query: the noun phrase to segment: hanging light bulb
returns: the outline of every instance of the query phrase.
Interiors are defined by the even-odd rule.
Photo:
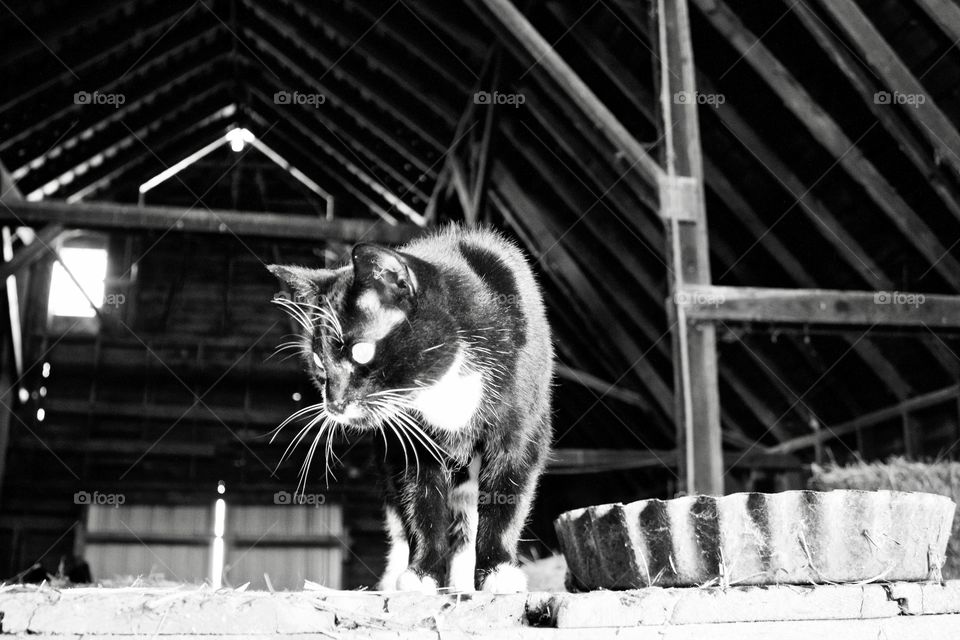
[[[231,149],[237,153],[242,152],[246,144],[254,140],[254,135],[247,128],[234,128],[227,133],[226,137],[230,144]]]

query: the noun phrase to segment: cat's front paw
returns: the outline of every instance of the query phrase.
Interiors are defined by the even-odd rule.
[[[526,575],[518,567],[505,563],[499,565],[491,571],[483,578],[482,587],[482,591],[493,593],[514,593],[527,591],[527,582]]]
[[[434,594],[438,593],[438,584],[436,580],[428,575],[420,576],[411,569],[407,569],[398,578],[396,584],[396,588],[401,591],[418,592],[423,593]]]

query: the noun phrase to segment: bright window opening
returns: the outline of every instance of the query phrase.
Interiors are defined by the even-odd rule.
[[[49,311],[52,315],[78,317],[94,317],[96,311],[91,307],[90,300],[100,309],[104,300],[105,282],[107,267],[107,251],[103,249],[70,247],[59,250],[63,264],[54,261],[51,279],[49,306]]]

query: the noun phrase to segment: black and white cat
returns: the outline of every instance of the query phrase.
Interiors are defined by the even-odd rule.
[[[364,243],[353,248],[351,263],[333,271],[274,265],[269,269],[292,289],[296,299],[278,301],[303,326],[302,350],[308,371],[322,391],[323,402],[296,413],[295,418],[311,417],[306,427],[317,430],[311,456],[321,434],[335,429],[378,430],[376,441],[383,449],[387,528],[392,546],[379,588],[433,592],[445,586],[455,591],[525,591],[526,579],[517,565],[517,544],[550,448],[553,351],[541,293],[525,257],[515,245],[493,231],[449,228],[395,250]]]

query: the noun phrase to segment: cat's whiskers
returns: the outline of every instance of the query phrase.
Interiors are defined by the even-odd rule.
[[[310,314],[297,303],[285,298],[274,298],[273,303],[277,305],[282,309],[302,327],[307,333],[312,332],[313,328],[313,322]]]
[[[405,469],[409,469],[409,459],[406,452],[406,444],[409,444],[416,464],[416,475],[420,474],[420,462],[418,452],[413,440],[404,425],[397,421],[397,414],[396,409],[385,403],[376,403],[379,409],[378,413],[381,426],[385,425],[390,427],[403,448],[405,461]]]
[[[425,431],[408,413],[400,411],[396,414],[398,418],[406,424],[410,430],[425,446],[427,450],[438,463],[443,464],[445,458],[449,458],[449,454],[432,439]]]
[[[319,413],[324,414],[326,411],[325,407],[323,403],[318,403],[309,405],[298,410],[289,416],[277,427],[273,430],[273,434],[270,441],[272,443],[281,430],[292,422],[293,422],[311,413]]]
[[[306,424],[293,438],[286,448],[279,461],[277,466],[274,470],[274,474],[278,470],[280,465],[290,456],[303,440],[309,431],[314,428],[317,424],[321,423],[324,416],[318,416]]]
[[[328,429],[329,423],[324,422],[318,430],[308,450],[307,454],[301,467],[297,489],[297,493],[304,495],[311,465],[316,449],[324,432]]]
[[[404,431],[408,437],[415,438],[437,462],[443,464],[444,459],[449,457],[448,453],[436,443],[407,411],[410,406],[408,400],[401,396],[389,397],[384,393],[380,393],[376,398],[370,399],[373,394],[367,397],[367,403],[380,409],[379,413],[380,417],[387,417],[398,428]]]
[[[309,349],[309,345],[305,340],[299,339],[301,340],[290,340],[279,344],[271,354],[265,359],[269,360],[286,351],[290,351],[294,352],[283,357],[280,362],[283,362],[299,354],[310,353]]]
[[[384,427],[388,428],[396,435],[402,450],[404,458],[404,465],[406,469],[409,465],[409,461],[405,445],[402,439],[396,432],[396,428],[391,423],[387,421],[387,416],[384,409],[372,406],[369,409],[377,419],[380,428],[379,429],[384,438],[385,448],[385,455],[386,457],[387,442]]]
[[[319,322],[328,329],[340,340],[342,340],[343,334],[342,326],[331,302],[325,298],[325,306],[318,305],[302,301],[291,301],[284,298],[284,302],[297,308],[299,312],[305,315],[310,322]]]

